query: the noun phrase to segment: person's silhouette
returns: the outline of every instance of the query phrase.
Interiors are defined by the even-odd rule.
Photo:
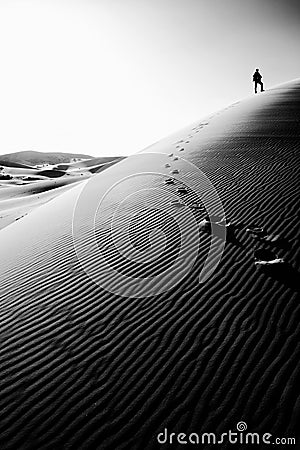
[[[256,69],[255,73],[253,75],[253,81],[255,84],[255,93],[257,93],[257,85],[259,84],[261,88],[261,92],[263,92],[264,91],[263,86],[263,84],[261,80],[262,79],[262,75],[259,73],[259,69]]]

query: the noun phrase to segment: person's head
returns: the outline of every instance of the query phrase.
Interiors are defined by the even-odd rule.
[[[259,72],[259,69],[257,67],[256,72]]]

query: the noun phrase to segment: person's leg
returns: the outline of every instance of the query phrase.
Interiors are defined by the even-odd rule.
[[[255,93],[257,93],[257,81],[255,81]]]
[[[263,86],[263,82],[260,82],[261,90],[262,93],[264,90]]]

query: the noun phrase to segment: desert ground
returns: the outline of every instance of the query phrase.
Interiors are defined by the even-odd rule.
[[[218,436],[236,428],[239,422],[245,422],[248,432],[271,433],[271,443],[277,438],[296,438],[299,446],[299,381],[300,199],[299,195],[300,147],[300,80],[295,80],[234,104],[162,140],[137,155],[121,160],[98,173],[99,160],[84,166],[79,163],[48,168],[51,172],[61,170],[64,175],[55,178],[42,173],[45,169],[11,167],[4,170],[14,178],[0,181],[1,248],[0,347],[0,449],[135,449],[182,448],[176,437],[172,444],[157,442],[158,433],[214,433]],[[208,254],[210,268],[218,261],[212,273],[201,283],[201,275]],[[205,175],[213,187],[213,193],[209,188],[201,174]],[[213,448],[205,443],[191,448]],[[233,448],[225,442],[215,448]],[[240,444],[235,448],[246,449],[249,445]],[[217,206],[216,193],[223,208]]]

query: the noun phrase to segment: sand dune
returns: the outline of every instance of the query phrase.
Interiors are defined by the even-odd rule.
[[[18,167],[25,166],[29,166],[29,167],[47,163],[51,165],[55,164],[64,163],[68,163],[72,160],[80,160],[93,159],[90,155],[71,153],[54,152],[50,152],[26,151],[22,151],[13,153],[1,155],[0,160],[0,164],[6,165],[12,167],[16,163]]]
[[[13,155],[7,155],[8,161],[4,161],[4,165],[0,167],[0,229],[4,228],[15,221],[24,217],[38,207],[59,195],[69,189],[74,185],[92,176],[93,174],[104,170],[116,163],[123,158],[94,158],[62,165],[48,164],[42,164],[36,167],[31,167],[16,163],[15,158],[20,155],[21,158],[30,159],[34,162],[38,161],[41,162],[42,154],[46,160],[66,158],[66,155],[61,153],[54,153],[47,159],[47,155],[37,152],[20,152]],[[9,160],[9,156],[11,156],[12,161]]]
[[[16,162],[11,161],[9,162],[5,160],[0,159],[0,166],[6,166],[10,167],[30,169],[31,167],[30,165],[26,165]]]
[[[84,173],[88,172],[93,173],[99,172],[111,166],[124,159],[126,157],[96,157],[94,158],[67,164],[59,164],[53,167],[59,170],[66,170],[69,172],[74,172],[79,171]]]
[[[0,231],[1,335],[0,447],[4,449],[131,449],[182,448],[178,445],[159,447],[156,436],[167,428],[169,433],[226,433],[241,421],[247,422],[248,432],[271,433],[273,437],[299,437],[299,289],[300,240],[299,221],[299,123],[300,79],[235,104],[151,146],[140,158],[129,158],[86,180]],[[198,281],[207,254],[217,255],[226,231],[227,239],[222,258],[212,276],[202,285]],[[209,177],[221,200],[225,216],[220,215],[212,196],[199,181],[199,173],[188,164],[193,164]],[[255,255],[264,256],[263,248],[285,261],[279,266],[266,267],[255,265]],[[89,216],[90,210],[112,184],[113,189],[101,204],[101,214],[95,213],[95,236]],[[136,277],[146,277],[145,286],[149,295],[132,297]],[[153,283],[178,260],[164,286]],[[197,256],[186,276],[178,279],[196,249]],[[111,293],[94,282],[94,276],[110,287]],[[3,202],[11,200],[7,186],[3,191]],[[129,223],[130,240],[125,240],[123,233]],[[179,208],[171,204],[176,198],[186,206]],[[187,253],[179,253],[183,239]],[[201,191],[197,197],[189,184]],[[117,210],[113,231],[110,222]],[[98,253],[93,246],[93,239],[97,239]],[[208,221],[209,225],[201,228],[199,224]],[[116,271],[108,270],[105,261]],[[164,183],[172,177],[175,183]],[[231,448],[225,444],[218,448]]]
[[[86,167],[86,168],[90,167],[94,167],[98,165],[108,164],[122,160],[125,157],[96,157],[94,158],[75,162],[69,165],[69,168],[82,168]]]
[[[21,186],[11,186],[4,190],[0,189],[0,229],[4,228],[15,221],[24,217],[38,207],[51,200],[82,181],[81,176],[76,178],[59,180],[58,182],[54,180],[41,181]]]
[[[74,173],[70,176],[67,172],[63,172],[49,169],[45,170],[14,168],[6,166],[5,173],[11,178],[6,180],[1,180],[0,185],[0,230],[17,220],[22,218],[31,212],[36,208],[54,198],[92,174]]]

